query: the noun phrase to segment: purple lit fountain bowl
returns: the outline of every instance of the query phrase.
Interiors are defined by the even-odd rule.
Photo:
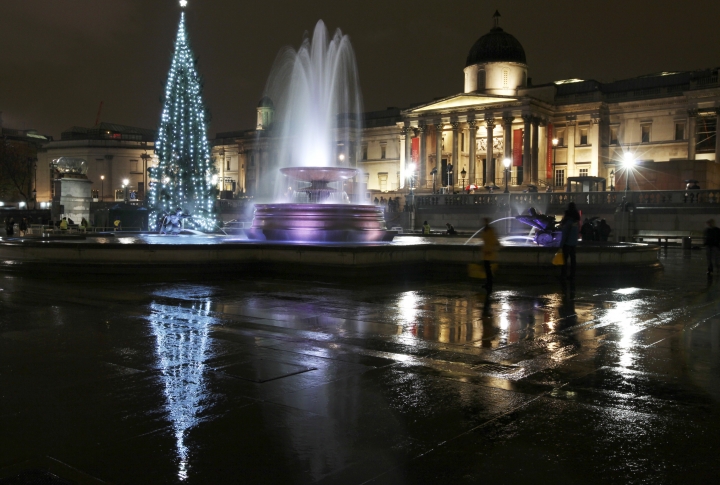
[[[260,204],[256,205],[252,228],[245,231],[250,240],[265,241],[313,243],[363,243],[385,241],[391,241],[397,232],[386,230],[385,220],[382,208],[371,205],[331,204]]]
[[[327,183],[350,179],[361,173],[359,169],[343,167],[287,167],[280,169],[281,173],[293,179],[308,182],[316,182]]]

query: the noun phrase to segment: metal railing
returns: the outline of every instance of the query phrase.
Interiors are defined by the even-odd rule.
[[[672,207],[692,205],[720,206],[720,190],[678,190],[676,191],[636,191],[620,192],[616,191],[594,192],[549,192],[521,193],[466,194],[419,196],[415,196],[415,206],[420,207],[443,205],[496,205],[505,206],[509,204],[516,207],[527,206],[545,207],[556,206],[563,206],[573,202],[579,205],[591,205],[589,206],[632,204],[637,207]]]

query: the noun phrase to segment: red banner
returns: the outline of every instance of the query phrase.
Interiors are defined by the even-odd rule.
[[[413,139],[412,137],[411,152],[411,159],[413,163],[418,163],[419,161],[420,142],[420,138],[418,137],[414,137]]]
[[[512,153],[513,159],[513,166],[518,167],[523,167],[523,129],[513,130],[513,149]]]
[[[552,143],[553,137],[553,125],[550,123],[548,123],[546,132],[547,134],[546,147],[547,145],[546,170],[546,182],[553,184],[554,177],[553,170],[553,147]]]

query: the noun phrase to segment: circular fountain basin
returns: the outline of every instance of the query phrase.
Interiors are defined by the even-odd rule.
[[[360,173],[360,169],[344,167],[286,167],[280,169],[281,173],[291,178],[306,182],[321,182],[328,183],[346,180],[354,177]]]
[[[252,228],[245,231],[249,239],[257,241],[302,242],[366,242],[391,241],[396,233],[386,230],[383,208],[372,205],[335,204],[305,204],[279,203],[277,204],[256,204]]]

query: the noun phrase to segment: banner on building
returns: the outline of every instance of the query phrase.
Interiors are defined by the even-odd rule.
[[[550,123],[548,123],[546,132],[547,134],[546,147],[547,145],[546,174],[546,181],[551,184],[553,184],[554,177],[553,170],[553,160],[554,152],[552,143],[553,137],[553,125]]]
[[[420,142],[420,138],[418,137],[414,137],[413,139],[412,137],[411,152],[411,159],[413,163],[417,164],[419,161]]]
[[[512,153],[513,161],[513,166],[518,167],[523,167],[523,129],[513,130],[513,149]]]

